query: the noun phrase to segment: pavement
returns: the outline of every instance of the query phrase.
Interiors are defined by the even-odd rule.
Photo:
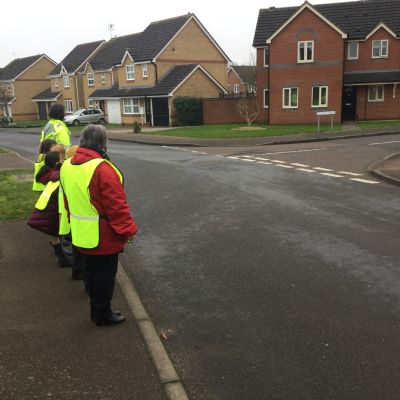
[[[98,327],[89,319],[89,300],[80,281],[71,281],[71,270],[57,267],[53,252],[44,235],[28,227],[25,220],[0,224],[0,260],[1,268],[0,291],[0,310],[3,320],[0,329],[0,398],[24,400],[51,398],[59,400],[70,399],[106,400],[119,399],[160,400],[170,398],[152,358],[140,329],[140,322],[131,315],[131,307],[117,284],[113,304],[128,318],[123,324],[111,327]],[[339,139],[364,136],[373,136],[400,133],[397,127],[376,130],[336,132],[319,134],[293,135],[278,138],[220,139],[185,139],[151,134],[134,134],[128,131],[107,131],[110,139],[154,145],[179,146],[255,146]],[[370,173],[383,180],[400,186],[400,152],[375,163],[368,169]],[[15,153],[0,154],[0,169],[32,168],[32,163]],[[25,130],[25,133],[38,133],[36,130]]]

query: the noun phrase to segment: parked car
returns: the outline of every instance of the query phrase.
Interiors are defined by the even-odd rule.
[[[103,111],[99,109],[79,109],[72,114],[68,115],[64,118],[64,122],[68,125],[74,125],[76,126],[80,124],[98,123],[103,125],[105,123],[105,119]]]

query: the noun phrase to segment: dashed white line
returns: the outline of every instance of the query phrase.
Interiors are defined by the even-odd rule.
[[[317,172],[316,171],[304,168],[296,168],[297,170],[313,173]]]
[[[334,170],[325,168],[319,167],[314,167],[313,169],[320,171],[329,172],[334,172],[332,171]]]
[[[272,162],[285,164],[286,162],[287,161],[275,160],[271,160]]]
[[[241,158],[239,158],[234,156],[228,156],[225,158],[233,159],[237,160]],[[252,161],[251,159],[250,161]]]
[[[336,174],[330,173],[322,172],[319,174],[332,177],[344,178],[344,176]]]
[[[364,183],[371,184],[377,184],[380,182],[369,180],[357,178],[349,178],[350,180]]]
[[[247,159],[245,158],[240,160],[250,162],[256,162],[256,160],[252,159]]]
[[[301,152],[306,152],[319,151],[327,149],[325,148],[317,148],[315,149],[308,149],[293,151],[278,152],[270,153],[263,153],[260,155],[265,155],[282,154],[296,153]]]
[[[253,157],[257,160],[268,161],[271,159],[260,157]]]
[[[295,167],[288,165],[280,164],[276,164],[277,167],[279,167],[291,169],[295,168]]]
[[[273,163],[265,161],[257,161],[258,164],[272,165]]]
[[[362,176],[363,174],[356,173],[344,171],[338,171],[338,173],[343,174],[354,176]]]
[[[372,143],[367,144],[370,146],[377,145],[388,144],[395,143],[399,143],[400,141],[390,141],[386,142],[382,142]]]
[[[254,156],[250,155],[244,155],[240,157],[249,158],[254,158]]]
[[[304,168],[309,167],[311,166],[303,164],[297,163],[291,163],[291,165],[298,167],[302,167]]]

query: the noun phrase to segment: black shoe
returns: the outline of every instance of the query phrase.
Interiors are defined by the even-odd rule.
[[[112,314],[118,315],[116,316],[121,316],[121,314],[122,316],[121,311],[117,310],[112,312],[114,313]],[[94,323],[95,321],[95,319],[92,312],[91,313],[91,319]]]
[[[72,268],[74,269],[72,269],[71,279],[74,280],[82,280],[84,279],[83,272],[81,270],[77,269]]]
[[[98,327],[99,326],[114,325],[121,323],[125,321],[125,317],[123,315],[114,313],[108,318],[103,320],[98,320],[94,319],[94,321]]]

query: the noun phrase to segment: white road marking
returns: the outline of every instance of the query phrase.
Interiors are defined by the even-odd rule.
[[[298,170],[312,173],[316,172],[316,171],[304,168],[295,168]]]
[[[386,142],[380,142],[367,144],[370,146],[376,145],[387,144],[395,143],[399,143],[400,141],[390,141]]]
[[[272,163],[271,162],[261,161],[257,161],[258,164],[272,165]]]
[[[322,172],[319,174],[328,176],[333,177],[344,178],[344,176],[331,173]]]
[[[315,149],[308,149],[292,151],[279,152],[269,153],[261,153],[261,155],[265,155],[282,154],[295,153],[302,152],[306,152],[319,151],[327,149],[325,148],[317,148]]]
[[[294,167],[289,165],[280,164],[276,164],[276,166],[284,168],[292,169],[296,167]]]
[[[327,172],[334,172],[332,171],[334,170],[325,168],[319,167],[314,167],[315,170]]]
[[[199,152],[195,150],[191,150],[192,153],[199,153]],[[203,154],[203,153],[202,152],[202,154]]]
[[[354,176],[362,176],[363,174],[356,173],[344,171],[338,171],[338,173],[343,174]]]
[[[297,163],[291,163],[291,165],[298,167],[309,167],[311,166],[303,164]]]
[[[256,160],[252,159],[240,159],[243,161],[252,162],[256,162]]]
[[[276,160],[270,160],[273,162],[278,163],[282,163],[282,164],[286,163],[286,161]]]
[[[270,159],[259,157],[254,157],[256,160],[269,161]]]
[[[244,155],[240,157],[249,158],[254,158],[254,156],[250,155]]]
[[[373,184],[377,184],[380,182],[369,180],[357,178],[350,178],[350,180],[364,183]]]
[[[235,159],[236,160],[240,159],[240,158],[233,156],[228,156],[227,158],[231,159]],[[248,160],[251,161],[253,160]]]

